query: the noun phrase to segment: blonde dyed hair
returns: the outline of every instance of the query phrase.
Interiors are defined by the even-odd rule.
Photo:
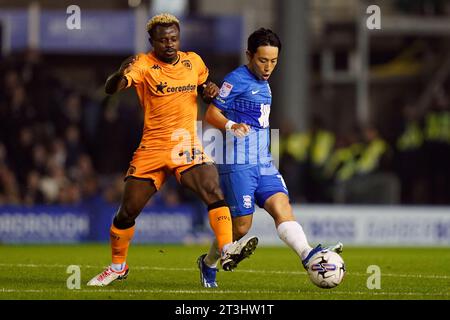
[[[147,32],[151,35],[152,30],[158,25],[170,25],[174,24],[176,25],[178,29],[180,29],[179,22],[179,21],[174,15],[167,13],[163,13],[153,17],[148,21],[147,26]]]

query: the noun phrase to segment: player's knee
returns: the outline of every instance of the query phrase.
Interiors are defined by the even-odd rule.
[[[250,225],[246,224],[241,224],[233,222],[233,240],[236,241],[240,239],[245,236],[248,232],[250,228]]]
[[[124,203],[120,208],[116,216],[116,221],[120,223],[127,224],[134,224],[136,218],[139,214],[140,213],[140,209],[136,206],[132,204],[128,203]]]

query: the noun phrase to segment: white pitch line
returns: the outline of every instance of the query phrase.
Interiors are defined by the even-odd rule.
[[[429,293],[407,292],[371,292],[355,291],[351,292],[343,291],[326,291],[318,292],[293,291],[259,290],[178,290],[145,289],[136,289],[132,290],[128,289],[81,289],[77,290],[59,289],[48,290],[16,289],[0,288],[0,293],[59,293],[63,291],[69,291],[73,293],[130,293],[137,294],[141,293],[162,294],[207,294],[211,295],[228,294],[292,294],[325,295],[356,295],[379,296],[450,296],[450,293]]]
[[[381,273],[382,276],[391,277],[411,278],[434,279],[450,279],[450,276],[444,275],[431,275],[409,274]],[[239,273],[275,274],[297,275],[306,274],[306,271],[287,271],[265,270],[252,270],[240,269],[235,271]],[[131,269],[136,270],[166,271],[179,271],[196,272],[199,270],[196,268],[184,268],[162,267],[140,266],[132,266]],[[0,263],[0,267],[13,267],[36,268],[66,268],[70,265],[54,264],[5,264]],[[347,276],[362,276],[366,277],[369,275],[367,273],[347,272]],[[89,268],[102,269],[107,266],[82,265],[78,265],[82,268]]]
[[[1,288],[0,291],[0,293],[18,293],[16,292],[24,293],[41,293],[45,292],[44,290],[32,289],[19,289],[21,290],[15,289]]]

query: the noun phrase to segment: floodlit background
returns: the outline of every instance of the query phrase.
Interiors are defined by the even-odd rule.
[[[283,45],[278,67],[270,80],[273,96],[271,127],[279,130],[279,138],[272,142],[274,154],[288,186],[297,217],[313,241],[345,241],[350,244],[388,244],[449,245],[450,238],[450,2],[445,0],[301,0],[222,0],[10,1],[0,0],[0,241],[5,243],[107,241],[111,218],[118,206],[123,186],[123,178],[141,135],[142,115],[134,90],[128,90],[114,96],[106,96],[103,87],[107,76],[116,70],[125,57],[150,49],[144,25],[153,14],[169,12],[181,18],[182,50],[199,52],[210,69],[211,79],[219,85],[226,74],[245,62],[246,38],[259,27],[271,28],[280,35]],[[195,195],[180,188],[172,177],[153,198],[138,221],[137,242],[196,242],[211,238],[205,208]],[[253,232],[264,236],[268,243],[278,243],[269,216],[258,210]],[[73,11],[66,12],[69,5],[77,5],[81,11],[80,29],[69,29],[66,24]],[[381,29],[369,30],[367,22],[379,21]],[[366,12],[370,5],[378,5],[379,10]],[[199,121],[206,106],[200,102]]]

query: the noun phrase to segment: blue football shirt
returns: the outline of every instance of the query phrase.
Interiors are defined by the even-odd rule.
[[[261,164],[266,164],[272,161],[269,147],[270,143],[269,117],[272,99],[271,90],[268,81],[258,79],[255,75],[251,73],[247,66],[243,65],[234,70],[226,76],[222,85],[218,96],[213,100],[213,104],[222,111],[227,118],[237,123],[245,123],[251,127],[251,131],[246,137],[240,138],[235,137],[228,133],[225,140],[223,154],[223,159],[216,159],[219,171],[223,173],[230,172],[243,169]]]

